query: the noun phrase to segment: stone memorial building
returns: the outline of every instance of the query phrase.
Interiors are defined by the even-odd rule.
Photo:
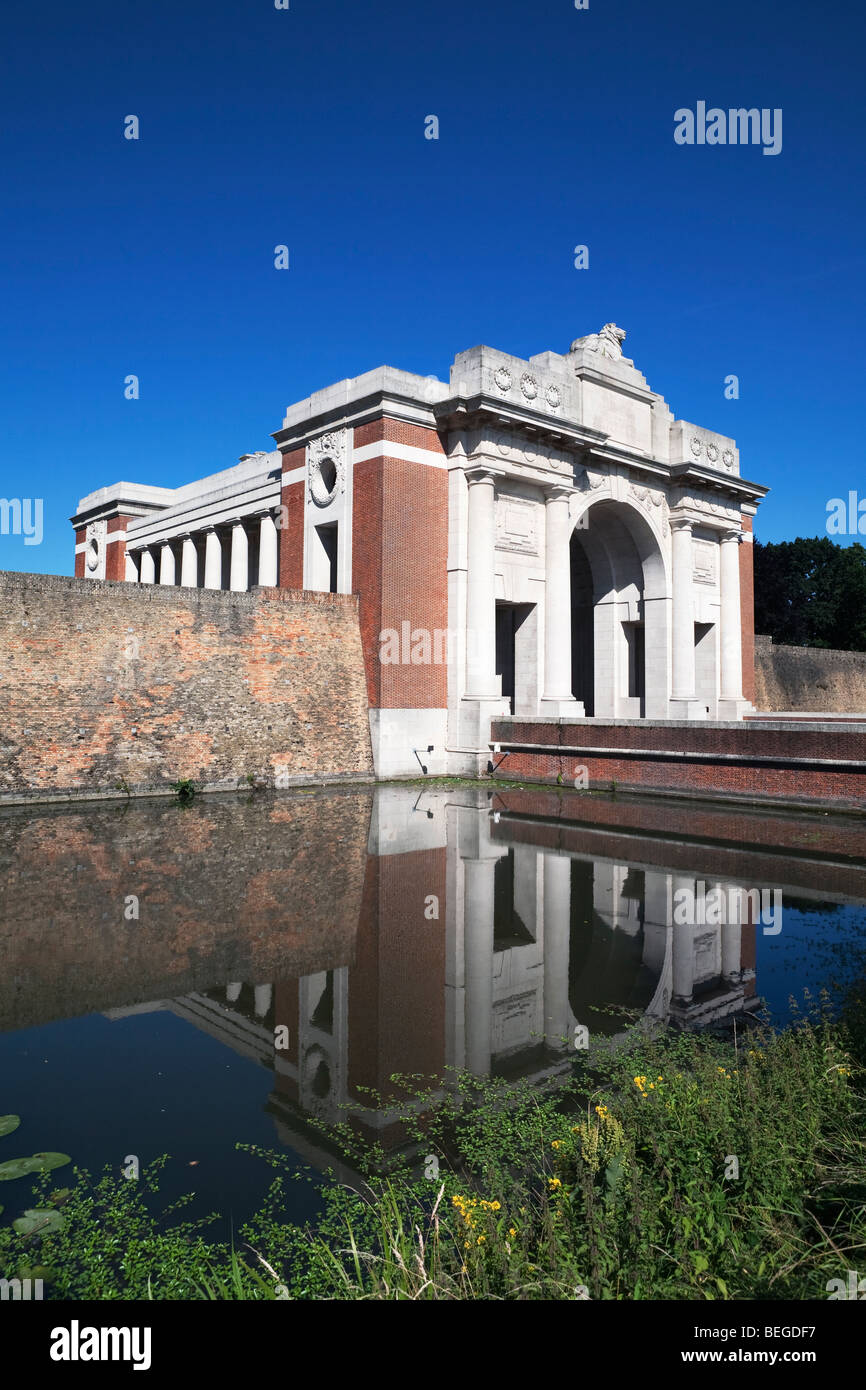
[[[374,763],[378,774],[475,773],[489,759],[490,719],[503,714],[552,719],[740,720],[753,697],[752,518],[767,489],[743,478],[734,439],[678,419],[622,350],[624,331],[609,323],[562,353],[545,352],[525,360],[482,345],[457,355],[448,382],[383,367],[326,388],[289,407],[272,451],[244,455],[235,466],[175,489],[120,482],[83,497],[71,521],[76,530],[76,576],[129,582],[238,590],[269,585],[358,595]]]

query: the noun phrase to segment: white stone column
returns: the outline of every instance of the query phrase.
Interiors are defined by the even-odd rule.
[[[154,583],[156,578],[155,563],[153,553],[149,548],[145,547],[141,552],[140,571],[140,582],[150,584]]]
[[[736,920],[729,920],[721,925],[721,974],[728,983],[738,983],[741,976],[741,951],[742,927],[739,909],[734,914]],[[725,884],[726,904],[730,903],[733,896],[731,892],[732,885]]]
[[[204,587],[208,589],[222,589],[222,546],[220,536],[214,527],[206,528],[205,570],[204,581]]]
[[[257,1017],[265,1017],[270,1009],[272,1001],[273,989],[272,984],[265,984],[254,986],[254,1011]]]
[[[571,896],[571,859],[566,855],[545,854],[543,878],[543,941],[544,1035],[549,1047],[562,1051],[568,1046],[569,1006],[568,998]]]
[[[742,660],[739,553],[740,531],[733,531],[721,535],[720,547],[720,717],[739,718],[745,705],[742,687]]]
[[[464,859],[464,953],[466,1068],[475,1075],[484,1076],[490,1074],[492,1045],[494,927],[494,877],[496,860],[492,858]]]
[[[262,586],[275,587],[279,584],[278,565],[278,531],[273,513],[269,510],[260,516],[259,568],[258,583]]]
[[[556,716],[569,715],[580,718],[584,713],[583,703],[575,701],[572,690],[571,649],[571,583],[569,489],[563,486],[553,486],[545,492],[545,662],[541,713]]]
[[[194,538],[190,535],[185,535],[182,542],[181,573],[180,584],[185,587],[197,587],[198,557]]]
[[[466,699],[501,699],[501,680],[495,673],[495,480],[499,474],[493,469],[479,467],[466,470],[468,489],[467,616]]]
[[[689,717],[688,705],[696,699],[695,680],[693,569],[692,521],[685,519],[671,519],[672,545],[672,673],[671,702],[682,702],[686,707],[673,711],[673,716]]]
[[[135,583],[139,582],[139,573],[134,553],[127,550],[125,554],[125,582]]]
[[[170,543],[166,542],[161,545],[160,552],[160,558],[159,581],[160,585],[174,585],[176,581],[176,565],[174,552]]]
[[[232,522],[231,541],[230,586],[231,591],[246,591],[249,586],[249,550],[247,534],[243,523],[239,518]]]
[[[226,985],[226,998],[228,1003],[234,1003],[238,1001],[242,988],[242,982],[232,982]]]
[[[672,980],[673,1002],[681,1007],[688,1007],[692,1002],[694,987],[694,939],[695,927],[694,920],[696,883],[693,877],[676,875],[672,880],[672,956]],[[678,892],[684,895],[684,903],[688,905],[685,911],[680,906],[679,917],[684,915],[689,919],[684,922],[677,920],[676,896]]]

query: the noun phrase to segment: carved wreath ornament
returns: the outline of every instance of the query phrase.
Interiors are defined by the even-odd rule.
[[[88,574],[98,577],[97,572],[100,567],[105,548],[107,527],[106,522],[102,520],[88,524],[86,532],[86,570]]]
[[[309,445],[309,489],[313,502],[320,507],[328,506],[339,491],[343,490],[345,483],[345,438],[342,433],[336,432],[323,435]]]

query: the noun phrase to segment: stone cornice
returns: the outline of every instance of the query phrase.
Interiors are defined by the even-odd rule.
[[[604,432],[580,425],[560,416],[553,416],[546,412],[508,402],[482,392],[471,396],[453,396],[433,407],[439,430],[458,431],[489,428],[494,420],[497,428],[507,427],[542,435],[571,449],[591,447],[604,442],[608,437]]]
[[[757,504],[769,493],[769,488],[728,473],[719,473],[701,466],[689,463],[670,466],[670,478],[672,483],[678,486],[697,486],[733,495],[739,501],[747,499]]]

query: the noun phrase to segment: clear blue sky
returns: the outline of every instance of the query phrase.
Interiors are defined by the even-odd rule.
[[[866,488],[863,435],[864,9],[850,4],[595,0],[582,12],[569,0],[365,0],[294,0],[285,12],[268,0],[4,1],[0,26],[0,361],[0,496],[43,496],[46,538],[39,547],[0,536],[0,567],[70,573],[74,554],[68,518],[81,494],[120,479],[173,486],[235,463],[240,454],[269,446],[287,405],[315,389],[383,363],[445,378],[454,354],[481,341],[520,355],[567,349],[572,339],[613,319],[628,330],[627,353],[678,415],[737,437],[744,475],[774,489],[757,516],[760,539],[824,534],[827,498]],[[674,110],[697,104],[783,109],[783,149],[774,157],[756,147],[675,145]],[[589,245],[590,270],[573,269],[574,245]],[[140,117],[140,141],[123,139],[125,115]],[[289,245],[291,269],[274,270],[273,248]],[[124,377],[139,375],[141,399],[124,400]],[[424,140],[424,116],[439,116],[440,140]],[[724,399],[724,377],[739,376],[740,400]]]

